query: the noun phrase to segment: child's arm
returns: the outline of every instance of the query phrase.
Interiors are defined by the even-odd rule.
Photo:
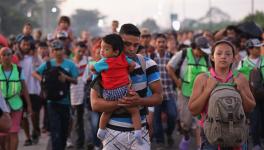
[[[131,59],[127,57],[126,58],[126,59],[128,63],[129,72],[131,72],[135,69],[136,65],[135,61],[134,61]]]
[[[94,73],[96,73],[96,71],[94,67],[94,65],[90,65],[90,70]]]
[[[100,73],[105,70],[108,70],[109,67],[107,63],[106,62],[106,58],[103,58],[97,62],[93,65],[90,66],[91,71],[94,73]]]
[[[136,64],[133,60],[130,64],[129,62],[129,72],[130,72],[134,71]]]

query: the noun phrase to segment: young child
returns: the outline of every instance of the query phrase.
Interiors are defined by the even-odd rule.
[[[74,40],[74,37],[73,32],[70,26],[71,26],[71,22],[69,17],[67,16],[61,16],[58,23],[57,27],[53,35],[54,38],[56,38],[57,34],[61,32],[66,32],[68,35],[69,40],[72,41]]]
[[[91,70],[97,73],[101,73],[102,79],[102,85],[104,89],[103,92],[103,98],[106,100],[118,100],[127,95],[129,88],[129,70],[133,70],[135,66],[135,62],[125,56],[123,52],[122,52],[124,48],[122,39],[119,35],[115,34],[109,34],[102,39],[101,46],[101,55],[105,58],[103,58],[91,66]],[[142,143],[141,125],[141,121],[138,107],[127,108],[127,110],[132,116],[132,120],[135,131],[135,137],[138,142]],[[99,129],[97,135],[99,139],[103,140],[105,137],[107,132],[105,129],[108,122],[110,118],[111,114],[110,112],[104,112],[101,116],[99,125]]]
[[[210,76],[206,73],[199,74],[196,78],[194,84],[193,89],[195,89],[192,94],[188,105],[189,109],[193,115],[197,115],[202,114],[201,125],[202,128],[201,133],[202,143],[201,150],[209,149],[214,150],[224,149],[216,145],[211,145],[205,135],[203,130],[205,117],[208,109],[208,103],[211,93],[218,83],[226,83],[233,82],[236,84],[236,88],[240,95],[242,99],[243,108],[245,112],[249,112],[253,109],[255,105],[255,101],[253,96],[250,90],[248,82],[244,75],[240,74],[239,73],[236,77],[231,69],[232,64],[235,59],[235,50],[232,44],[228,41],[223,40],[215,43],[212,49],[212,54],[211,59],[212,67],[209,72]],[[231,147],[230,150],[241,150],[241,147]]]

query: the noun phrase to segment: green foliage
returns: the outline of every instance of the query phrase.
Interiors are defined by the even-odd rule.
[[[26,12],[22,10],[24,10],[29,6],[35,4],[34,0],[22,0],[24,1],[18,0],[8,0],[4,1],[1,1],[0,6],[0,32],[5,35],[16,34],[21,33],[24,23],[31,21],[30,22],[34,25],[32,26],[37,26],[37,23],[31,20],[26,16]]]
[[[254,14],[250,14],[246,16],[243,20],[244,21],[254,21],[255,22],[263,28],[264,28],[264,12],[262,11],[256,11],[256,13]]]
[[[104,18],[104,16],[102,16],[98,10],[89,10],[77,9],[75,15],[74,13],[71,17],[72,21],[72,28],[74,32],[74,33],[78,35],[83,30],[87,30],[94,36],[98,36],[100,34],[101,30],[98,26],[98,20]]]

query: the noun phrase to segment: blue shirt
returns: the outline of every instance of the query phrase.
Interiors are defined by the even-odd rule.
[[[64,70],[68,72],[71,77],[77,79],[77,78],[79,74],[78,69],[74,63],[70,60],[68,59],[64,59],[62,63],[60,65]],[[56,101],[52,101],[48,100],[49,103],[56,103],[70,105],[70,97],[68,93],[67,97],[61,100]],[[41,75],[43,75],[44,72],[47,67],[47,66],[46,62],[42,64],[38,67],[37,72]],[[55,59],[51,59],[53,60],[50,60],[51,66],[57,66],[56,63]]]

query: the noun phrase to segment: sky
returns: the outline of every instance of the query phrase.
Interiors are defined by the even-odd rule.
[[[254,10],[259,10],[264,11],[264,0],[64,0],[60,6],[62,16],[63,15],[69,15],[74,14],[76,9],[83,9],[92,10],[96,9],[103,15],[107,17],[104,21],[104,26],[110,26],[111,21],[115,19],[119,20],[120,24],[127,23],[141,24],[141,22],[148,18],[154,18],[160,26],[164,27],[168,27],[170,23],[170,13],[177,13],[180,21],[186,18],[198,19],[205,15],[208,10],[211,2],[211,6],[220,8],[223,11],[230,15],[232,20],[237,21],[243,19],[247,14],[251,13],[251,2],[254,1]]]

